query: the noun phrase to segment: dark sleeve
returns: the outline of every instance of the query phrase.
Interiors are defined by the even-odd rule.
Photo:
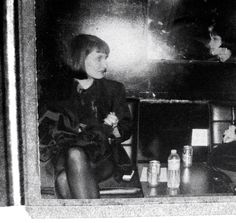
[[[71,128],[69,129],[77,129],[79,121],[74,111],[73,106],[69,101],[58,101],[54,100],[56,101],[49,101],[46,105],[45,103],[44,110],[45,110],[44,113],[42,113],[40,117],[44,116],[46,113],[46,115],[50,114],[50,115],[54,113],[54,114],[58,116],[58,122],[59,120],[59,116],[62,117],[63,117],[63,121],[66,125],[66,126]]]
[[[130,111],[126,102],[126,95],[124,85],[120,83],[119,87],[117,88],[116,95],[112,96],[114,97],[113,104],[113,110],[117,116],[119,120],[118,127],[121,137],[121,141],[123,141],[127,140],[131,136],[132,128],[132,123]]]

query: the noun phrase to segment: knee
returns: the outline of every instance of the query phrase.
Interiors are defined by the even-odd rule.
[[[66,186],[67,182],[67,177],[64,171],[59,174],[57,176],[55,180],[55,184],[57,188],[60,187],[58,188],[64,187],[65,184]]]
[[[58,198],[69,198],[69,196],[66,188],[68,187],[67,177],[64,171],[62,172],[56,177],[55,182],[55,188],[56,194]]]
[[[75,163],[79,165],[81,164],[82,165],[87,162],[87,158],[85,152],[84,153],[83,149],[79,148],[71,148],[68,150],[67,157],[67,164],[73,164]]]

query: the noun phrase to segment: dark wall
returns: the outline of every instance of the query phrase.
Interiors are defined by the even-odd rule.
[[[155,98],[172,99],[206,100],[236,100],[236,63],[223,63],[202,61],[188,62],[183,61],[181,62],[176,61],[174,62],[168,61],[170,62],[162,62],[150,64],[148,72],[143,76],[137,76],[122,80],[126,84],[129,95],[135,95],[138,97],[149,98],[154,96],[150,92],[155,93]]]

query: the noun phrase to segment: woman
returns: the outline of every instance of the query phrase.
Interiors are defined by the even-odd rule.
[[[229,43],[232,41],[226,36],[229,36],[226,29],[225,28],[227,27],[222,27],[215,25],[217,26],[210,26],[209,28],[210,40],[207,46],[209,48],[210,54],[211,55],[215,57],[211,59],[217,58],[216,59],[222,62],[231,62],[235,60],[234,55],[233,45]]]
[[[126,101],[125,90],[123,85],[116,81],[105,79],[104,75],[107,69],[107,58],[109,54],[109,48],[107,44],[96,36],[82,34],[73,38],[69,49],[71,57],[71,61],[69,65],[72,71],[69,75],[73,80],[72,92],[68,100],[57,102],[50,105],[50,109],[59,113],[61,117],[57,126],[57,130],[52,134],[58,145],[62,148],[56,157],[56,164],[55,168],[56,172],[55,188],[59,198],[99,198],[99,190],[98,183],[103,180],[111,176],[114,172],[114,158],[111,145],[109,139],[118,138],[120,142],[129,138],[131,133],[131,122],[130,113]],[[67,135],[73,133],[73,141],[70,137]],[[59,129],[64,131],[58,131]]]

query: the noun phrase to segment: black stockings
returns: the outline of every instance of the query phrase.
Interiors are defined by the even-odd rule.
[[[99,191],[98,182],[111,176],[113,171],[113,166],[111,161],[106,161],[99,166],[92,166],[82,148],[71,148],[68,150],[68,154],[65,161],[65,168],[59,172],[56,179],[56,183],[55,187],[59,198],[70,199],[70,198],[74,199],[78,199],[78,198],[82,199],[99,198]]]

